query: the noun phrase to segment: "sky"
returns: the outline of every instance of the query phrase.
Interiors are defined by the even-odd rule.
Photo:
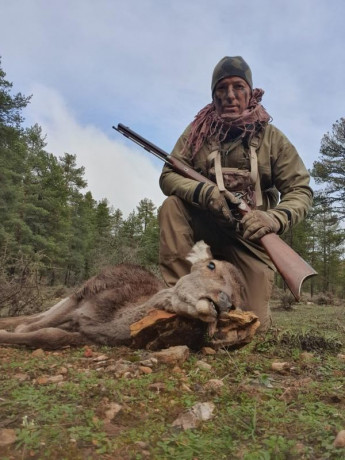
[[[145,197],[159,207],[164,198],[158,184],[162,163],[111,128],[120,122],[170,153],[181,133],[200,109],[211,101],[210,85],[213,68],[222,57],[241,55],[252,68],[254,86],[265,90],[262,103],[273,119],[273,124],[283,131],[295,146],[307,167],[311,168],[319,153],[321,139],[338,119],[345,116],[344,54],[345,38],[345,2],[341,0],[123,0],[0,0],[0,52],[2,69],[6,72],[6,79],[13,83],[13,94],[20,92],[27,96],[32,94],[31,102],[23,112],[27,126],[38,123],[46,136],[47,150],[60,158],[65,152],[77,155],[77,166],[84,166],[89,189],[97,202],[105,198],[114,209],[120,209],[126,217]]]

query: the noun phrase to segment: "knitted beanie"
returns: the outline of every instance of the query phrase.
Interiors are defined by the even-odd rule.
[[[247,82],[251,89],[253,88],[252,76],[251,69],[241,56],[229,57],[227,56],[220,60],[214,69],[212,77],[211,90],[212,88],[212,96],[218,82],[222,79],[233,76],[237,76],[243,79]]]

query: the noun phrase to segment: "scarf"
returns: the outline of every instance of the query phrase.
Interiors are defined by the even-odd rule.
[[[208,138],[212,137],[215,142],[220,143],[229,138],[245,137],[246,135],[251,136],[263,129],[272,119],[265,109],[260,103],[264,92],[262,89],[254,88],[248,106],[240,116],[234,120],[228,121],[217,114],[214,103],[212,102],[199,111],[191,125],[191,130],[185,147],[193,149],[193,159]]]

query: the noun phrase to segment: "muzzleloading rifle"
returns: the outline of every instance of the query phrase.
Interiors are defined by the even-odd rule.
[[[299,301],[302,284],[306,279],[317,274],[317,272],[275,233],[270,233],[265,235],[260,239],[260,243],[267,253],[293,295],[297,301]],[[175,171],[185,177],[204,183],[212,185],[216,184],[187,165],[144,138],[129,128],[120,123],[116,126],[118,127],[113,126],[114,129],[166,163]],[[243,199],[242,199],[237,207],[240,214],[244,215],[252,210]]]

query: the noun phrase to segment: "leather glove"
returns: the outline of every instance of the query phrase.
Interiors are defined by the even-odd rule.
[[[200,192],[199,199],[199,204],[203,209],[207,209],[218,218],[225,219],[226,222],[233,223],[236,221],[229,207],[229,205],[237,206],[241,200],[237,198],[232,194],[227,191],[221,192],[217,186],[210,185],[204,184]]]
[[[254,241],[259,239],[266,234],[271,233],[277,233],[280,229],[280,222],[271,214],[267,212],[258,210],[253,210],[255,211],[248,212],[243,218],[241,222],[244,231],[243,238],[248,239]]]

